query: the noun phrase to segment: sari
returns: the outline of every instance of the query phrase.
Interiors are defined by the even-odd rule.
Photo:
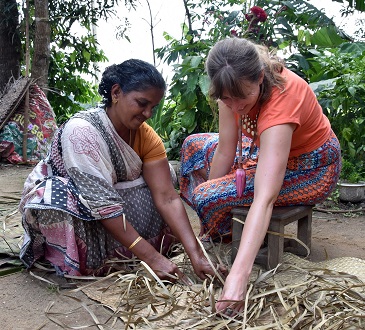
[[[118,135],[104,109],[99,108],[78,113],[60,127],[52,143],[47,157],[38,163],[26,180],[19,209],[22,214],[22,222],[25,232],[20,258],[28,269],[37,261],[44,259],[52,264],[59,275],[104,275],[113,268],[118,268],[117,263],[111,263],[115,258],[127,260],[133,257],[132,253],[124,246],[113,238],[99,220],[121,216],[129,222],[141,236],[150,242],[156,249],[165,255],[174,240],[169,229],[156,209],[149,189],[142,176],[142,161],[135,151]]]

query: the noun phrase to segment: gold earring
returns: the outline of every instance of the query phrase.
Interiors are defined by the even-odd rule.
[[[112,102],[114,104],[116,104],[118,101],[118,99],[114,99],[113,97]]]

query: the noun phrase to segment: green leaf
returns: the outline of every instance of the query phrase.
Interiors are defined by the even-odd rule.
[[[302,67],[304,71],[309,69],[309,65],[308,62],[306,58],[300,54],[297,54],[299,55],[295,57],[298,59],[301,69]]]
[[[87,59],[85,60],[90,61],[91,55],[88,51],[84,49],[82,52],[84,59]]]
[[[181,123],[184,127],[188,128],[194,125],[195,119],[195,110],[189,110],[184,113],[181,119]]]
[[[199,79],[199,86],[203,94],[207,97],[208,95],[210,84],[210,80],[208,76],[206,75],[201,75]]]
[[[319,31],[315,32],[311,39],[312,43],[312,44],[323,47],[333,47],[341,45],[344,41],[338,34],[336,30],[333,26],[329,26],[331,27],[322,27]]]
[[[317,82],[314,82],[309,84],[312,89],[316,94],[321,92],[325,90],[334,90],[336,87],[336,82],[338,78],[332,78],[334,79],[321,80]]]
[[[163,36],[166,41],[169,41],[173,39],[171,35],[169,33],[165,32],[163,32]]]
[[[181,98],[181,106],[183,106],[183,109],[189,109],[193,108],[195,103],[196,103],[197,96],[196,96],[195,92],[191,91],[187,91],[187,92],[182,93]]]
[[[197,72],[194,72],[190,75],[189,76],[187,82],[187,91],[190,92],[194,92],[196,89],[198,83],[199,77],[199,76]]]
[[[365,43],[363,42],[356,42],[352,43],[348,42],[347,43],[343,43],[339,48],[340,53],[350,53],[354,55],[355,56],[360,56],[365,50]]]
[[[74,52],[70,54],[70,60],[73,62],[75,62],[76,58],[76,53]]]
[[[362,12],[365,11],[365,2],[362,0],[355,0],[355,5],[354,7],[353,1],[354,0],[346,0],[349,2],[349,6],[353,7],[358,10]]]
[[[191,67],[193,68],[197,68],[200,64],[202,60],[202,57],[200,56],[192,56],[191,59],[190,64],[191,62]]]
[[[0,277],[2,276],[6,276],[12,274],[22,271],[22,270],[26,268],[23,266],[13,266],[15,267],[10,267],[0,268]]]
[[[351,141],[352,136],[351,132],[351,128],[347,127],[345,127],[342,131],[342,135],[345,139],[347,141]]]
[[[190,134],[195,130],[197,126],[197,122],[193,122],[195,123],[191,126],[189,127],[188,128],[187,130],[188,134]]]
[[[348,88],[349,93],[353,96],[357,95],[356,94],[356,88],[355,88],[352,86]]]

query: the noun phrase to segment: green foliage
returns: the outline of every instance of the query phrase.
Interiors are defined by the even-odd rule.
[[[284,52],[293,53],[294,48],[298,50],[288,59],[288,67],[302,76],[301,68],[309,68],[306,54],[310,54],[309,50],[321,46],[338,45],[343,41],[343,37],[331,20],[315,7],[304,1],[275,1],[261,0],[251,4],[262,7],[268,16],[266,21],[254,24],[245,17],[251,12],[248,2],[227,0],[204,0],[197,3],[193,1],[185,0],[187,16],[190,20],[182,25],[182,39],[178,40],[164,32],[166,46],[156,50],[157,56],[168,64],[173,65],[174,73],[167,98],[169,110],[164,113],[168,121],[177,120],[176,124],[171,133],[182,141],[187,135],[198,132],[218,131],[218,117],[215,104],[212,104],[208,97],[209,80],[204,70],[205,60],[210,48],[219,40],[232,36],[243,36],[259,43],[267,45],[271,49],[279,49]],[[180,149],[181,144],[176,148]]]
[[[170,160],[179,160],[179,151],[182,143],[185,136],[185,130],[181,123],[181,118],[180,114],[174,112],[175,104],[169,102],[165,102],[165,99],[163,99],[155,110],[152,117],[146,121],[151,126],[152,126],[162,139],[167,152],[168,158]]]
[[[60,124],[73,114],[91,105],[95,105],[100,99],[95,84],[89,80],[98,78],[99,69],[96,63],[107,62],[107,57],[99,47],[93,29],[101,18],[106,19],[115,15],[114,7],[122,1],[115,0],[75,1],[68,0],[58,1],[49,1],[49,14],[51,33],[49,79],[49,91],[47,96],[55,112],[58,124]],[[31,0],[29,9],[30,25],[30,56],[32,51],[34,37],[34,4]],[[135,8],[136,0],[124,0],[124,4],[128,9]],[[23,36],[23,47],[25,47],[25,19],[21,23],[21,29]],[[125,31],[118,34],[122,37],[128,38]],[[123,24],[128,25],[127,18]]]
[[[86,76],[92,68],[89,68],[90,63],[106,61],[106,58],[101,50],[99,52],[95,46],[95,41],[93,36],[79,38],[73,37],[73,50],[70,54],[66,52],[67,47],[64,49],[57,47],[52,47],[51,53],[52,59],[50,63],[49,74],[49,84],[51,92],[48,94],[48,98],[55,112],[58,123],[62,123],[75,113],[83,109],[87,106],[94,105],[101,100],[97,90],[97,86],[86,79]]]
[[[343,181],[352,183],[356,183],[360,181],[364,181],[365,179],[365,167],[363,162],[354,162],[350,160],[343,158],[342,161],[342,168],[340,178]]]
[[[365,70],[365,43],[345,43],[337,48],[327,49],[317,53],[316,56],[309,60],[312,63],[311,68],[307,73],[313,83],[311,85],[325,113],[328,117],[334,130],[340,141],[344,163],[343,169],[341,175],[342,179],[353,181],[365,178]]]
[[[90,78],[97,78],[98,68],[92,64],[106,61],[107,59],[103,51],[98,48],[98,44],[92,29],[92,25],[97,23],[97,20],[102,17],[107,17],[114,14],[112,8],[118,2],[114,1],[108,1],[103,3],[99,1],[93,3],[86,1],[77,2],[65,1],[52,1],[50,5],[51,33],[51,57],[49,71],[49,85],[50,91],[47,95],[56,115],[57,121],[60,124],[75,113],[91,105],[95,105],[100,99],[97,91],[97,87],[90,83]],[[75,28],[79,31],[77,34],[71,33]]]
[[[311,4],[304,1],[284,1],[285,9],[282,14],[277,20],[277,25],[275,28],[276,35],[278,36],[278,48],[285,56],[286,66],[291,70],[309,82],[308,76],[303,72],[307,72],[311,65],[308,61],[318,49],[325,48],[331,48],[336,47],[344,42],[349,40],[348,36],[336,27],[335,23],[321,11]]]
[[[50,293],[58,293],[59,291],[59,286],[58,284],[54,284],[51,283],[47,284],[47,289],[49,292]]]
[[[356,9],[360,11],[365,11],[365,4],[364,0],[354,0],[356,1],[351,0],[347,0],[348,4],[350,7],[354,7]]]
[[[332,192],[328,198],[326,199],[333,202],[336,204],[338,204],[339,200],[339,190],[337,186]],[[338,206],[334,207],[332,205],[332,208],[337,209],[338,209]]]

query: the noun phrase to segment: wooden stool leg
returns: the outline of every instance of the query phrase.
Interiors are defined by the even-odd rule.
[[[282,262],[284,246],[284,236],[275,235],[268,233],[268,247],[267,264],[266,268],[269,269],[275,268],[278,264]],[[277,221],[272,219],[269,227],[269,231],[275,232],[280,234],[284,234],[284,224],[279,220]]]
[[[245,221],[245,217],[239,216],[235,216],[232,220],[232,244],[231,259],[232,265],[236,257],[240,243],[241,238],[243,229],[243,224],[240,222],[235,220],[234,218],[244,222]]]
[[[267,248],[261,248],[255,260],[255,263],[262,265],[267,269],[272,269],[282,262],[284,250],[284,232],[285,226],[297,220],[297,238],[305,244],[310,250],[311,246],[312,226],[312,206],[290,206],[288,207],[277,207],[273,209],[268,231],[276,234],[267,233]],[[249,211],[248,207],[243,208],[236,208],[232,210],[233,219],[232,228],[232,249],[231,260],[233,264],[236,257],[239,247],[243,229],[243,223],[245,220]],[[294,253],[298,254],[307,255],[307,250],[301,245],[294,241],[292,247]],[[236,219],[241,221],[241,222],[234,220]]]
[[[298,220],[298,227],[297,232],[298,230],[297,236],[299,240],[306,244],[309,249],[311,249],[312,226],[312,214],[311,211],[308,215]],[[297,254],[305,256],[307,255],[307,251],[304,246],[303,246],[298,243],[297,244]]]

